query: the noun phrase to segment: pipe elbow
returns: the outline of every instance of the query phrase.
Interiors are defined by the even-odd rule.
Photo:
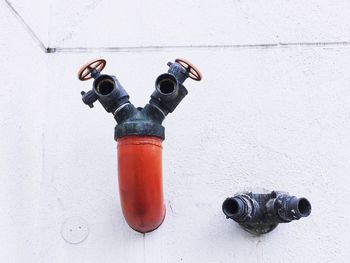
[[[165,217],[165,210],[162,181],[162,141],[160,138],[147,136],[127,136],[118,139],[118,174],[120,198],[122,210],[126,221],[130,227],[136,231],[143,233],[153,231],[161,225]]]

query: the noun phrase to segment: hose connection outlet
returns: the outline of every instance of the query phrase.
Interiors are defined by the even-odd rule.
[[[173,111],[188,93],[183,83],[188,78],[198,81],[203,77],[197,68],[189,62],[183,59],[177,59],[173,62],[168,63],[169,68],[167,73],[162,74],[156,79],[154,91],[148,104],[143,107],[136,107],[130,102],[128,94],[115,76],[100,73],[106,67],[106,60],[98,59],[87,63],[79,70],[78,75],[79,80],[84,81],[94,78],[92,89],[86,92],[81,92],[83,103],[92,108],[95,102],[99,101],[106,111],[112,114],[117,123],[114,137],[117,142],[118,174],[119,190],[122,210],[127,223],[134,230],[143,233],[153,231],[161,225],[165,217],[162,177],[162,142],[165,138],[165,130],[162,123],[167,115]]]
[[[238,193],[232,197],[226,198],[222,205],[222,209],[227,218],[232,219],[238,223],[245,230],[255,235],[265,234],[276,228],[279,223],[287,223],[294,220],[298,220],[303,217],[308,217],[311,213],[311,203],[305,198],[299,198],[292,196],[285,192],[273,191],[270,193],[265,194],[246,192]]]

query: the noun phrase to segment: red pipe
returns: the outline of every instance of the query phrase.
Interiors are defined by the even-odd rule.
[[[139,232],[143,233],[153,231],[161,225],[165,217],[166,209],[165,211],[162,180],[162,139],[157,137],[145,136],[127,136],[118,139],[118,175],[120,198],[122,210],[127,223],[130,227]]]

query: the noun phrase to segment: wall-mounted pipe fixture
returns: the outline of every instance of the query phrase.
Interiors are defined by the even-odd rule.
[[[202,79],[201,74],[195,66],[183,59],[176,59],[174,63],[168,62],[169,71],[161,75],[156,79],[154,91],[148,104],[143,108],[136,108],[129,100],[129,96],[115,76],[111,75],[101,74],[106,64],[105,60],[99,59],[88,63],[81,68],[78,74],[78,78],[83,81],[94,78],[93,86],[91,90],[87,92],[81,91],[82,99],[85,104],[92,108],[94,102],[99,101],[108,113],[112,113],[117,123],[115,130],[115,139],[118,144],[118,176],[120,197],[123,214],[130,227],[139,232],[143,233],[152,231],[161,225],[165,216],[162,180],[162,142],[165,137],[165,130],[162,123],[168,113],[172,113],[188,92],[183,83],[188,77],[198,81]]]
[[[235,221],[245,230],[253,234],[258,235],[267,233],[273,230],[280,223],[287,223],[293,220],[299,220],[300,218],[309,216],[311,212],[311,203],[305,198],[299,198],[292,196],[285,192],[273,191],[271,193],[263,194],[259,193],[245,192],[239,193],[225,200],[222,205],[222,209],[227,218],[233,219]]]

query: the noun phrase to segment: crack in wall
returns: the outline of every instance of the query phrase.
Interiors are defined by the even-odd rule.
[[[321,47],[344,46],[350,46],[350,41],[335,41],[313,42],[290,42],[282,43],[284,42],[253,44],[230,44],[208,45],[153,45],[141,46],[107,47],[55,47],[45,46],[43,41],[41,41],[34,31],[13,6],[9,0],[4,0],[6,4],[14,15],[20,22],[42,51],[46,53],[79,53],[102,52],[157,52],[186,49],[187,50],[198,50],[209,49],[213,50],[228,49],[250,49],[273,48],[303,47]]]

